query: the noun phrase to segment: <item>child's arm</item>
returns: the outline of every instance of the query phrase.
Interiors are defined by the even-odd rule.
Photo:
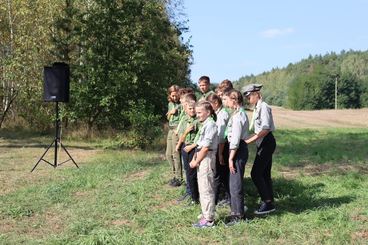
[[[220,166],[221,165],[225,165],[225,162],[223,156],[224,148],[225,144],[224,143],[220,143],[218,147],[219,147],[218,155],[219,159]]]
[[[199,166],[200,162],[205,158],[209,150],[209,148],[207,147],[202,147],[198,153],[197,151],[197,154],[195,158],[190,162],[190,166],[191,168],[195,168]]]
[[[183,134],[179,137],[179,140],[176,146],[176,151],[179,151],[180,147],[182,144],[183,143],[185,142],[185,139],[188,133],[193,130],[194,126],[195,125],[190,125],[192,126],[187,127]]]
[[[194,143],[190,145],[187,145],[184,149],[185,152],[189,152],[194,149],[194,148],[198,145]]]

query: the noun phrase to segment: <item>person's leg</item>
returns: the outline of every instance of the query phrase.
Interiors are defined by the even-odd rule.
[[[190,155],[190,153],[187,153],[185,150],[184,152],[185,144],[183,144],[181,148],[181,154],[183,163],[183,167],[185,171],[186,183],[186,192],[184,196],[179,200],[184,200],[187,196],[187,195],[191,196],[190,186],[189,181],[189,171],[190,167],[189,164],[191,160]]]
[[[182,165],[181,160],[180,153],[175,150],[177,144],[179,139],[178,135],[174,134],[176,133],[174,131],[172,134],[172,152],[174,165],[175,173],[175,177],[180,181],[182,181]]]
[[[267,147],[266,145],[265,153],[267,153],[268,157],[265,158],[266,164],[266,166],[265,171],[263,176],[265,181],[265,183],[269,193],[270,193],[270,199],[273,203],[274,200],[273,187],[271,175],[272,164],[272,160],[273,154],[275,150],[276,146],[276,142],[274,138],[272,133],[270,133],[267,137]]]
[[[207,156],[202,160],[198,168],[198,184],[200,196],[200,201],[202,213],[203,217],[208,221],[213,221],[215,217],[215,204],[214,185],[214,181],[215,153],[209,152]]]
[[[172,169],[172,176],[174,179],[175,175],[175,168],[173,159],[172,150],[173,152],[172,145],[172,135],[174,131],[175,130],[169,129],[167,137],[166,148],[166,158],[170,165]]]
[[[217,204],[219,200],[220,191],[221,183],[221,177],[220,175],[221,171],[220,169],[221,167],[218,156],[218,151],[217,149],[216,156],[216,164],[214,176],[214,180],[215,198],[215,204]]]
[[[273,199],[272,190],[271,172],[272,164],[272,155],[275,148],[274,141],[270,140],[270,137],[267,137],[257,149],[256,156],[251,172],[251,176],[253,181],[256,186],[262,200],[262,201],[267,202],[271,201]],[[271,190],[269,187],[271,184]]]
[[[224,149],[223,155],[225,164],[220,166],[220,184],[224,187],[225,193],[225,199],[226,199],[230,200],[229,181],[229,174],[230,174],[228,162],[229,156],[229,145],[230,144],[226,143]]]
[[[258,210],[255,211],[256,214],[266,214],[271,212],[275,210],[273,203],[273,192],[271,176],[272,160],[272,155],[275,149],[276,144],[272,134],[268,134],[264,139],[262,143],[258,149],[257,147],[257,153],[256,157],[251,173],[252,179],[256,186],[263,202],[261,204]]]
[[[236,170],[236,174],[230,174],[230,186],[231,208],[231,215],[235,216],[240,217],[244,216],[244,196],[243,181],[245,166],[248,156],[248,150],[246,144],[241,143],[238,149],[234,159],[234,166]]]

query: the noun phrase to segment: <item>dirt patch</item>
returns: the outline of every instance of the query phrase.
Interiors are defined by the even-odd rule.
[[[17,218],[12,219],[10,218],[2,219],[0,227],[0,233],[5,234],[9,233],[14,234],[24,234],[33,238],[42,238],[51,234],[58,234],[64,231],[65,227],[64,220],[63,221],[64,216],[51,211],[48,211],[42,214],[35,214],[29,217]]]
[[[368,222],[368,216],[364,215],[354,215],[356,216],[352,216],[352,220],[362,222]]]
[[[124,178],[127,181],[134,181],[143,179],[150,174],[151,171],[149,170],[141,170],[138,172],[136,172],[132,174],[130,174]]]
[[[133,224],[133,222],[129,220],[123,219],[119,219],[117,220],[113,220],[111,223],[112,225],[117,226],[132,226]]]
[[[280,107],[272,106],[273,115],[276,127],[279,128],[289,129],[304,128],[327,128],[331,127],[338,128],[364,128],[368,127],[368,108],[358,109],[330,110],[301,111],[296,111],[290,110]],[[251,111],[249,115],[251,119]]]
[[[343,164],[337,166],[332,164],[322,164],[318,165],[307,165],[300,167],[282,167],[278,170],[277,170],[284,178],[289,179],[294,179],[300,176],[300,175],[309,176],[316,176],[326,174],[330,174],[335,172],[344,173],[358,172],[361,173],[368,174],[368,166],[363,165],[359,165]]]
[[[363,239],[364,240],[368,239],[368,230],[361,230],[363,231],[359,231],[352,234],[352,239],[355,240],[359,240]]]

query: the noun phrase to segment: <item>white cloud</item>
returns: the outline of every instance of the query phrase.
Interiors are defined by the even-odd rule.
[[[295,32],[293,28],[286,28],[282,29],[278,28],[273,28],[271,29],[270,29],[263,31],[260,33],[262,37],[267,38],[273,38],[284,35]]]

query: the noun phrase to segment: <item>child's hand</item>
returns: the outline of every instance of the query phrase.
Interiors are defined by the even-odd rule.
[[[234,167],[233,159],[229,159],[229,166],[230,172],[231,174],[235,174],[236,173],[236,169]]]
[[[184,147],[184,151],[188,153],[189,152],[195,148],[196,146],[196,144],[190,144],[192,145],[188,145]]]
[[[194,129],[194,125],[189,126],[187,129],[186,127],[185,133],[187,134]]]
[[[219,161],[220,165],[223,165],[224,167],[225,163],[224,158],[222,154],[219,154],[218,158],[219,156]]]
[[[190,167],[192,168],[196,168],[199,164],[194,160],[193,159],[190,163]]]
[[[177,112],[177,109],[175,108],[173,109],[169,112],[172,116],[173,115]]]
[[[179,152],[180,150],[180,145],[178,143],[175,148],[176,152]]]

